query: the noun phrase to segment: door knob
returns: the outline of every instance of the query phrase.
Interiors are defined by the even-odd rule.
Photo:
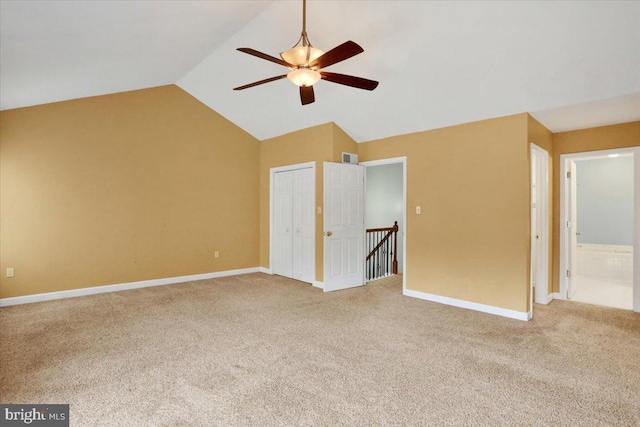
[[[330,231],[329,231],[325,234],[328,236],[332,236],[332,232]]]

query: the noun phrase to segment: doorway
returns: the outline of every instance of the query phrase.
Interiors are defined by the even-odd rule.
[[[365,230],[376,230],[392,228],[397,221],[397,243],[395,247],[397,262],[397,273],[402,275],[402,285],[403,293],[406,288],[406,238],[407,234],[406,205],[407,170],[406,157],[399,157],[365,162],[360,163],[365,167],[365,207],[364,212]],[[365,252],[369,253],[374,246],[365,248]],[[387,268],[386,271],[391,275],[391,270]]]
[[[575,301],[623,309],[640,311],[640,283],[638,271],[639,232],[640,190],[640,148],[631,148],[561,155],[562,176],[565,184],[561,186],[561,224],[563,228],[561,235],[561,270],[560,297]]]
[[[312,284],[315,279],[315,162],[306,163],[270,169],[271,218],[270,227],[270,264],[272,273],[304,282]]]
[[[542,304],[548,304],[552,298],[549,291],[549,205],[548,152],[535,144],[531,143],[530,148],[531,193],[531,236],[530,299],[532,303],[530,309],[533,310],[533,303]]]

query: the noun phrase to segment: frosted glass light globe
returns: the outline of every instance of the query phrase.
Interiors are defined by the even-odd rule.
[[[320,73],[311,69],[307,68],[301,68],[292,71],[287,74],[287,78],[292,82],[297,85],[303,87],[311,86],[321,79]]]
[[[325,53],[318,49],[308,46],[300,46],[298,47],[294,47],[286,51],[280,53],[281,58],[288,63],[293,65],[300,66],[307,65],[312,62],[319,57]],[[309,59],[307,62],[307,52],[309,55]]]

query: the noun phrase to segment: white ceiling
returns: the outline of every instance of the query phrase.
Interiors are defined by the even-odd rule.
[[[54,1],[14,1],[0,0],[0,106],[2,110],[70,99],[125,91],[175,83],[226,40],[271,4],[265,1],[189,1]]]
[[[309,1],[307,23],[309,36],[314,46],[326,51],[349,39],[363,46],[365,52],[326,70],[380,80],[380,85],[373,93],[321,81],[315,85],[316,103],[301,107],[297,88],[286,79],[242,91],[232,91],[233,87],[286,73],[286,68],[236,51],[236,47],[250,47],[275,56],[295,43],[301,30],[301,1],[161,1],[121,2],[1,1],[0,18],[0,102],[3,109],[174,83],[261,140],[332,120],[359,142],[528,111],[553,131],[640,120],[640,2],[522,2],[338,1]]]
[[[621,123],[625,123],[639,120],[640,112],[640,93],[628,95],[596,101],[588,103],[557,108],[541,111],[530,112],[534,117],[554,133]]]

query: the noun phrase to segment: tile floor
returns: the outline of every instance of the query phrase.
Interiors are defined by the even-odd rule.
[[[571,300],[586,303],[616,308],[631,310],[633,309],[633,291],[632,280],[607,278],[601,276],[577,275],[574,280],[577,289]]]

